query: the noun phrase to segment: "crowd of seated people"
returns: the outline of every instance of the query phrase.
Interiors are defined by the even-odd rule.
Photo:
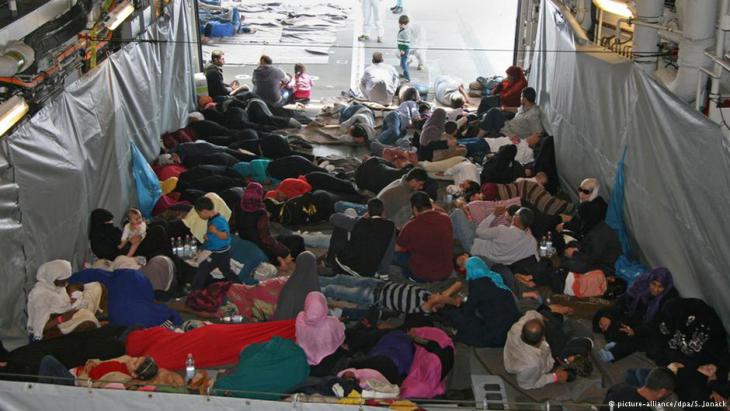
[[[399,83],[397,71],[376,52],[360,83],[367,100],[333,108],[344,135],[339,142],[360,144],[369,153],[348,172],[333,171],[286,137],[284,130],[296,129],[308,119],[281,106],[291,101],[287,89],[294,86],[293,100],[306,102],[313,84],[301,65],[290,78],[265,55],[255,71],[253,92],[227,90],[220,74],[223,55],[216,52],[208,77],[214,99],[203,98],[185,127],[162,135],[162,153],[151,165],[163,193],[151,216],[131,207],[120,220],[105,208],[94,209],[89,218],[89,246],[97,261],[74,272],[70,261],[54,260],[40,265],[27,302],[29,345],[0,353],[0,379],[23,373],[39,381],[103,387],[183,390],[187,387],[225,396],[279,399],[296,392],[334,397],[427,398],[446,396],[446,378],[454,366],[457,350],[463,346],[498,349],[506,377],[526,393],[588,377],[639,352],[647,355],[656,367],[630,370],[624,382],[604,389],[605,401],[728,400],[728,354],[725,330],[715,310],[700,299],[681,298],[668,268],[656,268],[638,276],[630,285],[613,268],[622,251],[617,234],[605,221],[607,206],[599,180],[587,177],[578,184],[576,204],[558,190],[551,138],[543,133],[536,91],[529,86],[520,68],[511,67],[501,88],[470,112],[470,99],[459,79],[447,75],[435,79],[435,102],[422,102],[418,90]],[[558,293],[581,299],[599,296],[602,305],[593,317],[593,329],[581,327],[571,306],[551,302]],[[332,233],[317,247],[302,229],[311,224],[327,224]],[[176,238],[196,239],[198,255],[179,254]],[[191,380],[182,377],[190,353],[199,371]],[[213,380],[201,369],[234,366]],[[546,256],[539,244],[550,238],[556,253]],[[171,294],[185,299],[168,303]],[[183,321],[183,314],[201,319]]]

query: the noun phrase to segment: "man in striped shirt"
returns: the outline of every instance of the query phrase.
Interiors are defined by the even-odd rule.
[[[339,275],[332,277],[320,277],[320,284],[322,292],[329,298],[351,302],[363,307],[376,306],[385,310],[409,314],[420,313],[429,313],[437,311],[447,305],[459,306],[461,301],[452,295],[461,289],[462,282],[456,282],[445,291],[438,293],[432,292],[418,285],[410,283],[399,283],[379,280],[374,278],[361,278],[344,275]]]

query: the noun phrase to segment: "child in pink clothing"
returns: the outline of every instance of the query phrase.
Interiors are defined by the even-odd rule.
[[[305,67],[302,63],[297,63],[294,68],[295,74],[288,86],[294,91],[293,98],[295,102],[305,104],[310,101],[311,94],[311,90],[314,85],[312,77],[305,72]]]

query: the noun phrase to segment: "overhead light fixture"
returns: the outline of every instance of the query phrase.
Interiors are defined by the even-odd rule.
[[[103,23],[109,30],[113,31],[123,22],[134,12],[135,8],[132,2],[127,0],[120,4],[107,14],[103,21]]]
[[[29,107],[23,97],[16,95],[0,104],[0,136],[2,136],[28,113]]]
[[[630,9],[626,1],[616,0],[593,0],[593,3],[600,9],[606,12],[620,16],[624,18],[632,18],[633,14]]]

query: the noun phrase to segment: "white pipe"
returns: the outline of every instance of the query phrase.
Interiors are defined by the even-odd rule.
[[[714,56],[725,56],[725,35],[726,29],[724,25],[728,11],[728,7],[730,3],[730,0],[722,0],[721,7],[719,13],[716,32],[715,36],[716,42],[715,52]],[[715,62],[714,72],[718,78],[713,78],[711,85],[710,96],[714,99],[719,97],[720,87],[720,78],[722,71],[721,58],[712,58]]]
[[[682,27],[683,39],[679,42],[678,69],[675,79],[666,86],[679,97],[688,102],[695,98],[697,93],[697,72],[702,67],[709,68],[712,62],[705,52],[707,48],[712,46],[715,41],[713,34],[714,30],[713,26],[716,19],[717,0],[685,0],[682,19]]]
[[[659,39],[656,27],[637,24],[635,25],[633,46],[634,60],[642,70],[652,73],[656,70]],[[643,22],[653,24],[658,24],[663,14],[664,4],[664,0],[638,0],[636,5],[637,9],[637,19]]]
[[[673,30],[658,30],[658,36],[662,39],[677,44],[679,44],[683,38],[682,36],[682,32]]]

